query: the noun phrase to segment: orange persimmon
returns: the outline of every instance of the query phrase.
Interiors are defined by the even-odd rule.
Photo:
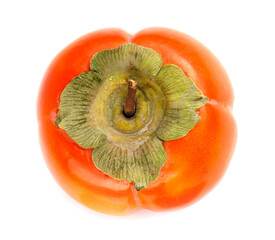
[[[223,67],[214,55],[204,46],[190,36],[174,30],[163,28],[149,28],[132,35],[120,29],[109,29],[99,30],[88,34],[71,43],[55,57],[46,72],[39,91],[37,110],[40,137],[42,150],[48,167],[56,180],[66,192],[76,200],[90,208],[103,213],[118,215],[128,214],[143,208],[151,210],[164,210],[186,206],[200,199],[216,185],[225,173],[233,153],[237,137],[236,123],[232,115],[232,110],[234,98],[231,83]],[[196,125],[182,137],[166,140],[161,137],[166,156],[165,161],[155,179],[135,187],[134,182],[126,179],[120,179],[101,170],[93,161],[93,156],[98,156],[104,152],[95,153],[93,147],[84,146],[72,139],[73,133],[59,126],[57,120],[62,100],[61,94],[69,83],[79,75],[90,70],[90,61],[96,54],[104,50],[117,48],[130,43],[134,44],[129,51],[137,46],[155,50],[162,58],[162,65],[177,66],[197,87],[207,98],[207,102],[203,103],[196,111],[200,118]],[[133,179],[140,179],[139,175]],[[104,91],[103,87],[98,91]]]

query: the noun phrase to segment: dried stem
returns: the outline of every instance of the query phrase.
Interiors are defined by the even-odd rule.
[[[132,117],[135,113],[135,105],[136,99],[135,97],[137,89],[137,82],[134,80],[133,80],[129,79],[131,80],[126,80],[128,83],[128,94],[125,103],[124,109],[124,113],[126,116],[127,117]]]

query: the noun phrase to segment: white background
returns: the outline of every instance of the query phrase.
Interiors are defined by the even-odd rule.
[[[0,122],[1,155],[0,174],[0,239],[82,239],[212,239],[275,239],[275,153],[275,116],[274,112],[275,62],[275,18],[273,1],[189,1],[149,1],[123,1],[119,0],[107,1],[101,0],[79,1],[7,1],[1,0],[0,7],[0,109],[1,113]],[[225,176],[217,187],[199,202],[187,208],[175,211],[156,213],[142,211],[136,214],[124,217],[109,216],[95,212],[79,204],[66,195],[53,179],[44,162],[38,141],[36,114],[36,102],[39,85],[46,68],[54,56],[65,46],[82,35],[95,30],[108,27],[118,27],[132,33],[151,26],[160,26],[172,28],[186,33],[194,37],[211,49],[224,65],[232,81],[235,92],[234,115],[238,124],[238,142],[231,164]]]

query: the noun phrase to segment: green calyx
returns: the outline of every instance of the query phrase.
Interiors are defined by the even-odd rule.
[[[81,148],[94,148],[92,155],[93,162],[97,168],[106,174],[116,179],[127,180],[134,183],[136,189],[141,190],[157,178],[166,160],[166,154],[161,140],[171,140],[183,137],[199,122],[200,118],[196,111],[206,103],[207,99],[197,87],[191,79],[185,76],[181,69],[174,65],[168,65],[162,66],[162,57],[152,49],[139,46],[133,43],[129,43],[116,48],[99,52],[93,56],[90,63],[91,71],[82,73],[76,77],[66,86],[61,95],[58,116],[55,123],[69,135]],[[128,79],[136,80],[137,84],[135,99],[135,114],[131,117],[126,117],[123,112],[128,92]]]

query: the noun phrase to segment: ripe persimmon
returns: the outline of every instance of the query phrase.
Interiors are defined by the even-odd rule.
[[[192,37],[174,30],[162,28],[149,28],[132,35],[118,29],[106,29],[93,32],[78,39],[69,45],[56,56],[46,72],[40,88],[37,109],[41,144],[46,163],[54,177],[64,190],[75,199],[90,208],[103,213],[118,215],[128,214],[142,208],[153,210],[165,210],[189,205],[204,196],[217,184],[224,174],[230,161],[236,144],[237,134],[236,124],[231,112],[234,99],[231,83],[223,67],[214,55],[204,46]]]

